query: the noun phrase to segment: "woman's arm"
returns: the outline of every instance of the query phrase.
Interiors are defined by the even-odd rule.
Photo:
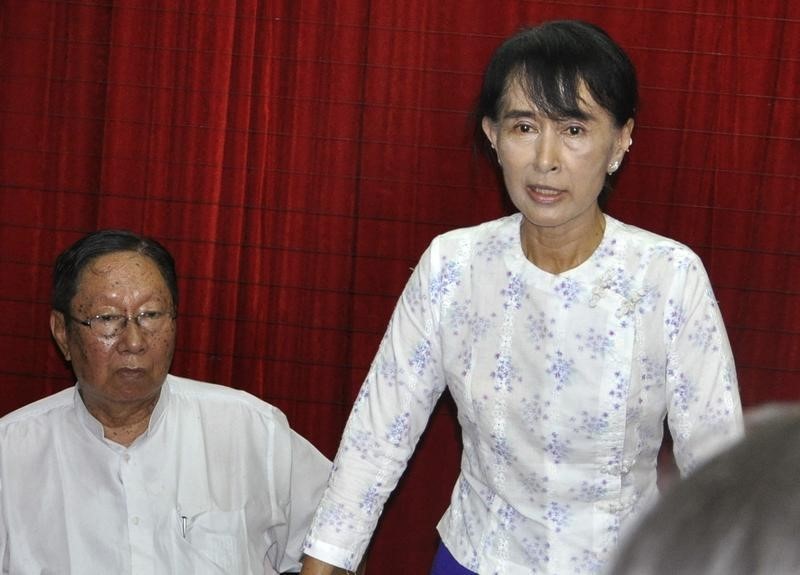
[[[699,259],[690,259],[676,277],[670,291],[665,320],[667,345],[666,384],[669,427],[674,441],[673,450],[681,475],[686,475],[719,450],[738,439],[743,432],[742,411],[734,362],[722,317],[706,273]]]
[[[326,491],[318,507],[304,546],[305,552],[329,563],[347,567],[352,571],[360,564],[387,499],[399,480],[436,403],[446,385],[438,334],[441,300],[449,289],[454,291],[457,271],[444,256],[432,256],[436,251],[434,242],[413,272],[395,309],[377,353],[350,413],[335,460]],[[314,570],[303,573],[336,573],[313,561]]]

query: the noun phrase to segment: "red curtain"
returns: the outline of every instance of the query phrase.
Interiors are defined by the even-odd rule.
[[[73,383],[52,342],[47,327],[51,265],[56,254],[83,233],[101,227],[126,227],[161,239],[176,255],[182,284],[175,373],[246,389],[285,410],[293,426],[332,457],[346,416],[410,269],[434,234],[502,215],[507,206],[491,168],[471,151],[469,113],[488,57],[501,39],[526,24],[554,18],[581,18],[601,24],[629,51],[640,72],[642,104],[631,153],[610,206],[613,216],[689,243],[704,258],[722,308],[737,359],[742,395],[747,406],[800,398],[800,124],[797,93],[800,86],[800,3],[781,0],[587,0],[583,1],[387,0],[4,0],[0,5],[0,271],[0,415]],[[372,547],[370,564],[382,573],[424,573],[436,544],[434,526],[446,503],[459,460],[458,431],[450,401],[441,402],[407,474],[387,509]]]

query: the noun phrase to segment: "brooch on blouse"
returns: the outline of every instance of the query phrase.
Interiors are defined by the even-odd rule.
[[[608,269],[595,284],[592,291],[592,295],[589,300],[589,306],[593,308],[596,307],[602,297],[610,290],[624,298],[615,315],[619,318],[632,315],[641,301],[645,298],[646,292],[639,290],[634,291],[629,294],[623,294],[613,288],[618,285],[615,280],[617,273],[612,269]]]

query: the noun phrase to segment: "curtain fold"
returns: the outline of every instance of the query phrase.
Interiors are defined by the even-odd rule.
[[[48,324],[51,265],[58,252],[86,232],[101,227],[126,227],[162,240],[177,258],[182,291],[174,373],[245,389],[284,409],[294,427],[332,457],[348,412],[412,266],[435,234],[503,215],[508,207],[491,166],[472,151],[470,113],[485,64],[500,40],[524,25],[551,18],[582,18],[602,25],[628,50],[639,71],[642,101],[632,148],[609,208],[615,217],[686,242],[704,257],[736,355],[745,405],[800,399],[800,136],[797,89],[800,84],[800,3],[777,0],[709,0],[572,2],[560,1],[411,0],[407,2],[294,0],[5,0],[0,6],[0,302],[0,347],[6,360],[0,368],[0,415],[73,383],[50,338]],[[380,525],[369,561],[383,573],[424,573],[436,547],[435,524],[446,506],[460,458],[453,403],[445,396]]]

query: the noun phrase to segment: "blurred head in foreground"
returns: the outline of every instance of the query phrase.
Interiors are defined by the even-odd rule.
[[[644,519],[621,548],[610,574],[617,575],[747,575],[800,573],[800,411],[796,410],[756,425],[744,440],[710,461],[685,480],[674,485]]]

